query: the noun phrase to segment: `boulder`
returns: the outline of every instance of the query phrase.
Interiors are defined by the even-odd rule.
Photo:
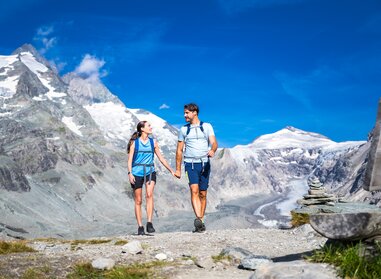
[[[250,270],[255,270],[261,265],[267,263],[271,263],[272,261],[271,259],[265,256],[250,255],[242,259],[238,267],[238,268]]]
[[[107,258],[99,258],[95,260],[94,259],[91,264],[93,268],[103,270],[108,270],[112,269],[115,265],[115,261],[113,259]]]
[[[122,252],[135,255],[135,254],[142,253],[143,249],[141,245],[140,241],[135,240],[128,243],[123,246],[122,247]]]
[[[329,239],[346,240],[357,240],[366,239],[377,235],[381,235],[381,210],[378,212],[375,211],[371,212],[343,213],[334,213],[314,214],[310,215],[310,225],[318,232]]]
[[[168,260],[166,259],[168,258],[166,254],[162,253],[160,253],[156,255],[155,254],[155,258],[160,261]]]
[[[249,251],[245,249],[238,247],[228,247],[224,249],[223,249],[220,254],[223,255],[231,256],[232,257],[240,260],[248,256],[252,256],[252,253]]]
[[[249,279],[262,279],[266,278],[287,279],[295,278],[302,279],[331,279],[338,278],[333,268],[326,264],[309,263],[301,260],[286,262],[269,263],[260,265]]]

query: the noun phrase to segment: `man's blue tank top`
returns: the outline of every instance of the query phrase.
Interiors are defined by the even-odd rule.
[[[138,148],[138,152],[139,153],[135,154],[135,159],[132,164],[132,174],[135,176],[139,176],[143,177],[144,175],[148,175],[153,172],[155,171],[153,166],[154,160],[154,155],[152,152],[152,148],[149,140],[144,144],[139,138],[138,142],[139,144]],[[146,165],[145,169],[146,171],[144,174],[144,166],[140,165],[134,165],[137,164],[144,164]]]

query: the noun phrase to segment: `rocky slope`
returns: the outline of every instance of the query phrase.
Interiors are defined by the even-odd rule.
[[[98,81],[84,79],[74,74],[70,74],[61,79],[31,45],[25,45],[8,56],[0,56],[0,213],[0,231],[15,236],[31,237],[35,235],[100,235],[126,231],[134,226],[132,190],[127,180],[126,165],[126,144],[136,126],[137,122],[144,119],[152,122],[157,137],[162,145],[164,156],[173,158],[176,141],[176,130],[158,117],[144,110],[129,110]],[[182,197],[187,190],[184,182],[174,179],[158,165],[158,170],[162,190],[156,203],[156,216],[166,216],[171,210],[182,209],[190,210],[190,204]],[[173,196],[165,195],[171,191],[175,192]]]

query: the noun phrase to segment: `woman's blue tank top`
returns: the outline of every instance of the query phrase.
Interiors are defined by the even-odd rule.
[[[134,155],[134,160],[132,163],[132,174],[135,176],[139,176],[143,177],[145,175],[147,175],[146,176],[155,171],[153,166],[154,160],[154,154],[152,153],[153,147],[152,149],[151,144],[149,138],[145,144],[139,138],[137,142],[138,142],[139,146],[138,147],[138,153]],[[146,165],[145,168],[145,174],[144,172],[144,166],[142,165]],[[135,143],[136,145],[136,140]]]

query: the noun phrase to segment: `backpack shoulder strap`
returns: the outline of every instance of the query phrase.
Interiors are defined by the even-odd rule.
[[[138,153],[139,147],[139,138],[136,138],[134,141],[134,151],[133,160],[134,162]]]
[[[204,135],[207,140],[208,140],[205,134],[203,124],[205,123],[202,121],[200,121],[200,123],[199,127],[201,131]],[[183,126],[187,127],[187,129],[186,133],[185,138],[189,135],[191,127],[191,124],[189,123]]]
[[[190,123],[187,124],[183,126],[187,127],[186,136],[188,136],[189,135],[191,126]]]
[[[202,121],[200,121],[200,125],[199,126],[201,131],[204,133],[204,129],[203,126],[204,122]]]
[[[149,139],[151,147],[152,152],[154,155],[154,139],[150,137],[149,138]]]

